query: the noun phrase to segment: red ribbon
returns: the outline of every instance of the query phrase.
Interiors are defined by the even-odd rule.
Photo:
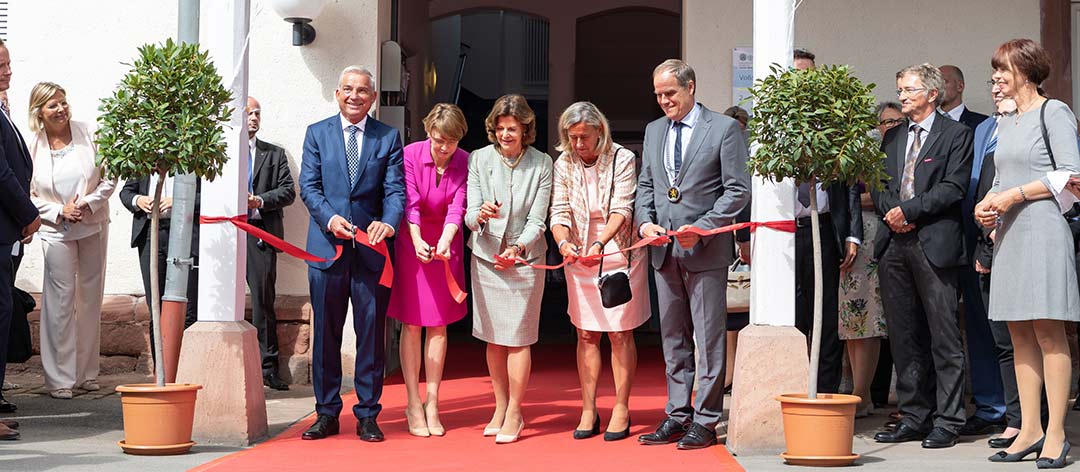
[[[336,251],[335,256],[331,259],[322,258],[311,254],[282,239],[275,236],[262,229],[248,223],[246,215],[240,215],[232,217],[200,216],[200,224],[213,224],[225,222],[231,223],[239,229],[294,257],[310,262],[319,263],[323,262],[336,261],[342,254],[343,249],[341,245],[335,245]],[[394,273],[387,245],[385,240],[373,246],[369,241],[368,234],[358,228],[354,228],[354,240],[359,243],[374,250],[385,258],[379,284],[388,288],[392,287]]]
[[[499,264],[508,266],[516,264],[522,264],[538,270],[552,270],[562,268],[572,263],[598,261],[602,258],[630,251],[653,244],[657,240],[669,239],[684,234],[694,234],[704,237],[749,228],[752,232],[761,226],[784,232],[796,232],[796,225],[794,220],[782,220],[780,221],[758,222],[750,222],[738,223],[709,230],[705,230],[692,226],[685,230],[681,231],[670,230],[664,235],[643,238],[630,247],[610,253],[576,257],[575,262],[565,258],[559,265],[531,264],[520,258],[504,258],[496,255],[496,260]]]
[[[461,289],[457,281],[453,275],[453,272],[448,259],[441,256],[436,255],[434,259],[443,260],[445,271],[445,277],[449,291],[453,299],[459,304],[463,303],[467,296],[467,293]]]

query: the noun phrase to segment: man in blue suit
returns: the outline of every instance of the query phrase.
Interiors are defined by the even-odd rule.
[[[355,229],[365,229],[372,245],[393,237],[403,214],[405,202],[402,144],[396,129],[369,117],[368,112],[378,96],[372,72],[352,65],[342,72],[335,94],[341,112],[309,126],[305,138],[300,178],[301,197],[311,216],[307,241],[307,252],[329,259],[333,257],[336,245],[344,245],[341,257],[335,261],[309,264],[309,280],[313,317],[313,381],[316,403],[317,421],[302,435],[303,439],[321,439],[338,433],[342,401],[339,393],[342,376],[340,350],[348,301],[351,300],[356,343],[354,384],[358,403],[352,410],[358,420],[356,431],[361,440],[372,442],[383,441],[383,435],[376,422],[383,382],[384,352],[384,327],[390,289],[378,285],[384,258],[373,250],[351,242]]]
[[[963,427],[958,431],[961,436],[990,434],[1001,431],[1006,420],[1006,398],[999,366],[1000,351],[995,347],[995,338],[987,318],[986,306],[982,299],[980,276],[971,262],[960,270],[960,281],[963,299],[966,339],[972,386],[971,391],[976,408]],[[970,182],[962,204],[964,216],[962,220],[968,261],[973,261],[974,253],[981,230],[975,221],[973,211],[984,160],[996,146],[996,120],[967,109],[963,103],[964,79],[963,74],[957,66],[947,65],[940,68],[946,84],[944,97],[940,109],[944,115],[963,123],[974,130],[974,151]],[[1000,97],[995,96],[995,102],[1000,101]]]
[[[6,106],[0,103],[0,152],[3,156],[0,160],[0,385],[4,379],[13,305],[12,296],[14,269],[12,256],[14,244],[27,242],[41,225],[38,210],[29,197],[29,191],[32,172],[32,162],[24,140],[10,119],[10,113]],[[5,91],[9,88],[12,72],[9,52],[4,42],[0,39],[0,91]],[[18,439],[17,423],[0,419],[0,440]],[[6,401],[0,393],[0,413],[10,413],[16,411],[16,406]]]

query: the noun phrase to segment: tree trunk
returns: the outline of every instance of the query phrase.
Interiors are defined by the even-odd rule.
[[[814,295],[813,318],[808,387],[808,398],[817,399],[818,369],[819,371],[823,302],[823,284],[821,238],[819,224],[819,219],[816,184],[818,180],[812,176],[809,182],[810,189],[809,194],[810,200],[814,277]]]
[[[159,235],[160,213],[160,201],[166,175],[165,171],[158,171],[158,180],[155,187],[151,210],[150,245],[150,283],[151,315],[153,332],[156,384],[160,387],[165,387],[165,375],[161,327],[161,295],[159,285],[160,281],[159,270]]]

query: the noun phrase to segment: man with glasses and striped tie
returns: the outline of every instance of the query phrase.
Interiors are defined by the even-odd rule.
[[[906,68],[897,73],[897,93],[907,122],[888,131],[883,138],[882,149],[886,154],[886,170],[890,177],[883,190],[871,192],[875,207],[884,220],[875,240],[875,256],[878,260],[881,291],[891,349],[897,371],[897,398],[903,418],[895,430],[877,433],[874,440],[888,443],[921,440],[923,448],[943,448],[955,445],[960,428],[966,423],[963,403],[964,355],[958,320],[959,268],[967,263],[962,226],[962,201],[969,184],[973,153],[973,135],[971,129],[938,113],[936,109],[943,94],[944,80],[939,69],[927,63]]]
[[[335,96],[341,112],[309,126],[304,140],[303,159],[299,180],[301,197],[311,216],[307,241],[307,251],[326,260],[334,257],[336,245],[344,245],[341,257],[335,261],[309,264],[310,295],[313,311],[312,374],[318,420],[302,435],[303,439],[322,439],[338,433],[342,401],[339,393],[342,375],[340,349],[348,305],[351,299],[356,344],[354,383],[358,403],[352,409],[357,419],[356,432],[362,441],[375,442],[384,440],[376,421],[383,382],[385,316],[391,289],[378,285],[385,259],[369,247],[348,242],[358,229],[366,232],[372,246],[393,237],[403,216],[405,201],[402,145],[398,130],[367,116],[378,95],[374,75],[363,67],[349,66],[341,74]]]

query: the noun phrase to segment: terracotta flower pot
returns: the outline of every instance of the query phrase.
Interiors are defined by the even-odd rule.
[[[855,409],[861,401],[859,396],[836,394],[818,394],[817,399],[808,399],[806,394],[784,394],[775,398],[781,402],[785,438],[787,449],[781,456],[788,464],[811,466],[843,466],[850,465],[860,456],[852,453]]]
[[[125,453],[140,455],[172,455],[185,453],[195,444],[191,439],[197,391],[203,386],[194,384],[168,384],[162,388],[152,384],[132,384],[119,386],[115,389],[121,394],[125,439],[118,442]]]

